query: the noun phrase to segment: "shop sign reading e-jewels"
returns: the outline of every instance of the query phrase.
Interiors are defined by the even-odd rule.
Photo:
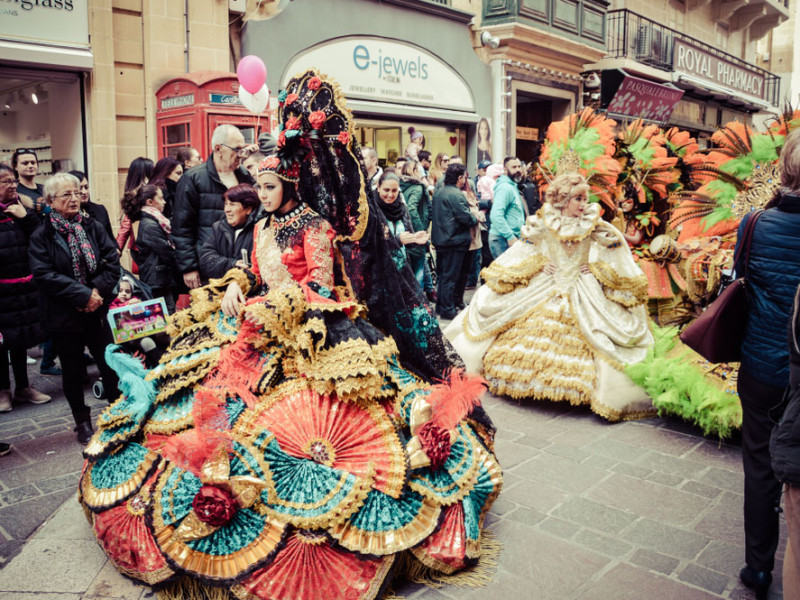
[[[346,97],[402,104],[408,104],[468,111],[474,111],[474,103],[471,91],[461,76],[451,67],[432,54],[421,48],[407,43],[382,38],[362,37],[349,37],[321,43],[301,53],[291,61],[284,72],[283,86],[293,76],[313,67],[339,82]]]
[[[0,38],[11,40],[40,44],[55,44],[87,47],[89,43],[87,0],[0,0]]]

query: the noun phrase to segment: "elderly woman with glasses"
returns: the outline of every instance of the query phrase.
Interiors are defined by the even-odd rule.
[[[78,179],[69,173],[58,173],[49,179],[44,185],[44,198],[51,210],[40,227],[31,235],[29,255],[34,280],[40,292],[40,303],[43,321],[51,336],[62,366],[64,392],[75,419],[78,442],[87,444],[93,432],[89,407],[85,404],[83,389],[83,349],[87,347],[98,365],[108,399],[115,400],[118,394],[116,373],[107,366],[104,356],[105,347],[112,341],[110,331],[105,322],[108,305],[113,298],[112,291],[120,278],[120,267],[116,244],[108,236],[99,222],[81,212],[81,198]]]

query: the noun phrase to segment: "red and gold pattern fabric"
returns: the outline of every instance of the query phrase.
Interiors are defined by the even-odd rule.
[[[317,600],[372,600],[378,597],[395,559],[395,555],[379,557],[364,557],[347,551],[331,544],[329,538],[322,533],[305,530],[297,530],[292,534],[285,547],[270,565],[257,571],[253,575],[230,590],[239,600],[284,600],[288,599]]]

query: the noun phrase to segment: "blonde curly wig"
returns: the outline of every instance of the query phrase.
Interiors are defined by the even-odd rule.
[[[560,210],[566,206],[570,197],[581,193],[588,194],[589,190],[589,186],[584,176],[577,173],[568,173],[557,176],[549,185],[545,193],[545,201],[555,208]]]

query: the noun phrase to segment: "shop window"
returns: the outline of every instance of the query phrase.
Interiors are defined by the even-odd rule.
[[[0,72],[0,162],[10,163],[15,150],[22,148],[33,150],[38,157],[39,169],[35,181],[42,184],[54,173],[76,169],[85,170],[85,151],[83,145],[84,131],[81,113],[81,90],[78,77],[73,73],[25,68],[2,67]]]
[[[393,166],[398,158],[403,156],[410,141],[409,127],[413,127],[424,135],[424,149],[430,151],[433,158],[439,153],[450,155],[458,155],[465,159],[466,151],[466,132],[463,128],[434,124],[423,124],[410,122],[357,120],[356,125],[356,138],[362,146],[371,147],[377,151],[381,167]]]

